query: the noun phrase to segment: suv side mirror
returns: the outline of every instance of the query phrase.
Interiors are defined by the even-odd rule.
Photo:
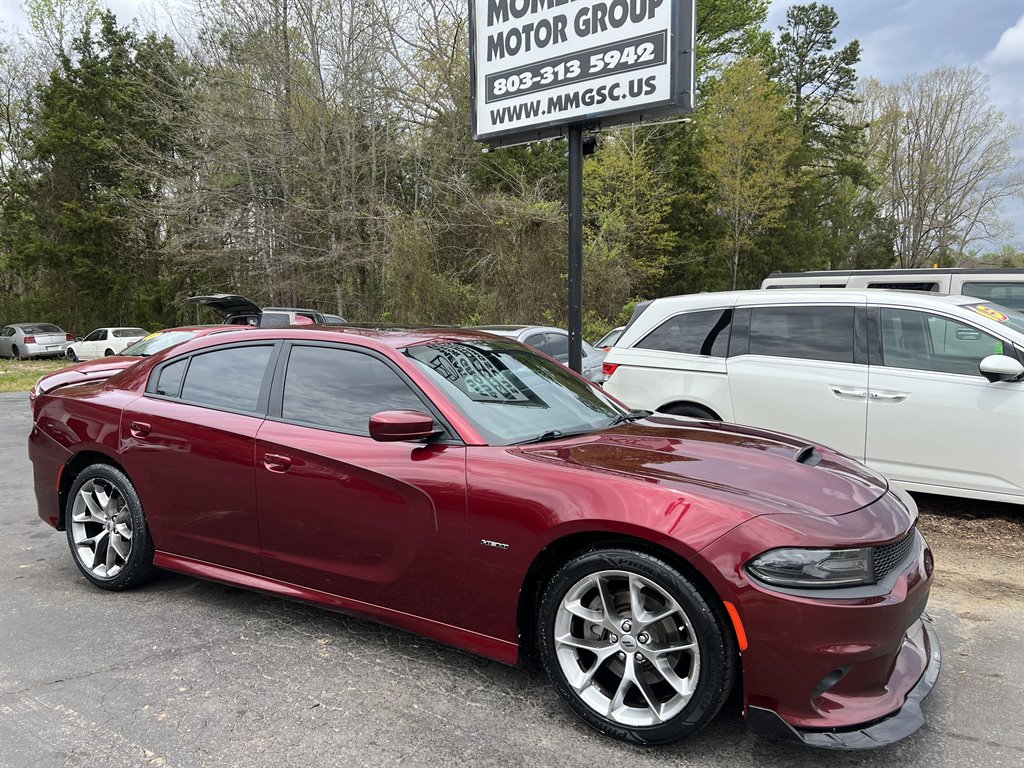
[[[432,416],[424,412],[412,410],[399,410],[397,411],[385,411],[372,415],[369,421],[369,430],[371,438],[376,441],[383,442],[414,441],[431,437],[440,431],[435,425]]]
[[[983,359],[979,365],[980,372],[992,383],[1015,380],[1024,376],[1024,365],[1015,359],[1004,355],[992,355]]]

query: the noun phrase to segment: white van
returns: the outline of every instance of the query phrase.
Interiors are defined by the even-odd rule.
[[[805,437],[862,461],[907,490],[1024,504],[1024,314],[970,297],[880,290],[810,290],[805,289],[711,293],[662,298],[641,306],[605,360],[606,391],[634,408],[751,425]]]
[[[1024,269],[980,269],[952,268],[948,269],[892,269],[774,273],[762,282],[761,289],[804,288],[896,289],[970,296],[999,304],[1020,311],[1024,311]]]

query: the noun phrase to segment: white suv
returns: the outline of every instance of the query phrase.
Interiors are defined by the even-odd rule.
[[[709,419],[732,421],[797,434],[830,446],[864,462],[908,490],[1024,504],[1024,314],[970,297],[878,290],[777,289],[668,297],[641,306],[605,360],[606,390],[632,407]]]

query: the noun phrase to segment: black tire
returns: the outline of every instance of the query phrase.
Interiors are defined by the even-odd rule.
[[[12,345],[12,358],[15,360],[23,360],[22,354],[17,345]]]
[[[107,464],[93,464],[82,471],[75,480],[68,495],[65,510],[66,533],[73,560],[86,579],[100,588],[113,591],[125,590],[146,582],[155,575],[156,569],[153,564],[154,548],[141,502],[131,481],[122,470]],[[76,536],[89,536],[103,530],[103,526],[91,520],[77,523],[74,516],[75,504],[82,490],[89,483],[95,483],[103,487],[113,487],[125,503],[119,515],[124,523],[130,523],[131,541],[128,555],[115,574],[108,577],[101,573],[97,574],[90,565],[83,561],[82,549],[76,543]],[[108,533],[105,538],[109,549],[112,536]]]
[[[104,356],[113,356],[114,354],[113,350],[109,349],[108,349],[106,350],[105,351]]]
[[[662,412],[669,414],[713,421],[720,421],[721,419],[711,411],[695,404],[682,404],[672,406],[665,408]]]
[[[578,717],[602,733],[622,741],[643,745],[657,745],[670,743],[695,734],[717,715],[728,698],[733,687],[738,663],[736,650],[723,613],[681,571],[660,558],[627,548],[602,547],[587,551],[566,562],[551,578],[541,596],[536,633],[540,657],[555,689]],[[602,572],[623,572],[640,577],[656,585],[674,600],[689,622],[685,637],[696,642],[700,661],[689,660],[690,676],[697,669],[696,685],[688,701],[680,698],[680,708],[662,722],[651,725],[624,724],[600,713],[583,699],[570,683],[563,670],[555,640],[556,621],[563,612],[562,600],[589,577]],[[605,673],[615,681],[613,664],[633,663],[620,651],[620,662],[611,657],[592,666],[601,669],[596,675],[581,666],[575,671],[584,672],[596,682]],[[642,626],[640,636],[630,635],[631,648],[647,651],[656,644],[652,639],[650,648],[638,647],[636,641],[644,642]],[[638,674],[657,675],[644,670],[644,662],[637,661]],[[634,684],[629,694],[635,698],[642,692]],[[596,687],[595,683],[588,683],[583,690]],[[619,645],[625,644],[626,637],[624,632]],[[611,642],[616,636],[600,641]]]
[[[66,353],[67,359],[72,362],[78,362],[78,358],[77,355],[73,349],[68,349]]]

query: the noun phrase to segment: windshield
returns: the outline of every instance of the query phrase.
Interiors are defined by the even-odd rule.
[[[565,368],[513,342],[480,339],[472,342],[441,342],[414,346],[404,350],[404,354],[417,363],[492,445],[505,445],[597,431],[606,428],[614,421],[627,413],[599,390],[574,376]]]
[[[993,302],[962,305],[967,309],[971,310],[989,319],[997,322],[1019,333],[1024,334],[1024,314]]]
[[[192,339],[199,335],[200,331],[193,330],[189,331],[174,331],[158,332],[151,334],[129,346],[119,354],[125,356],[149,356],[175,345]]]

